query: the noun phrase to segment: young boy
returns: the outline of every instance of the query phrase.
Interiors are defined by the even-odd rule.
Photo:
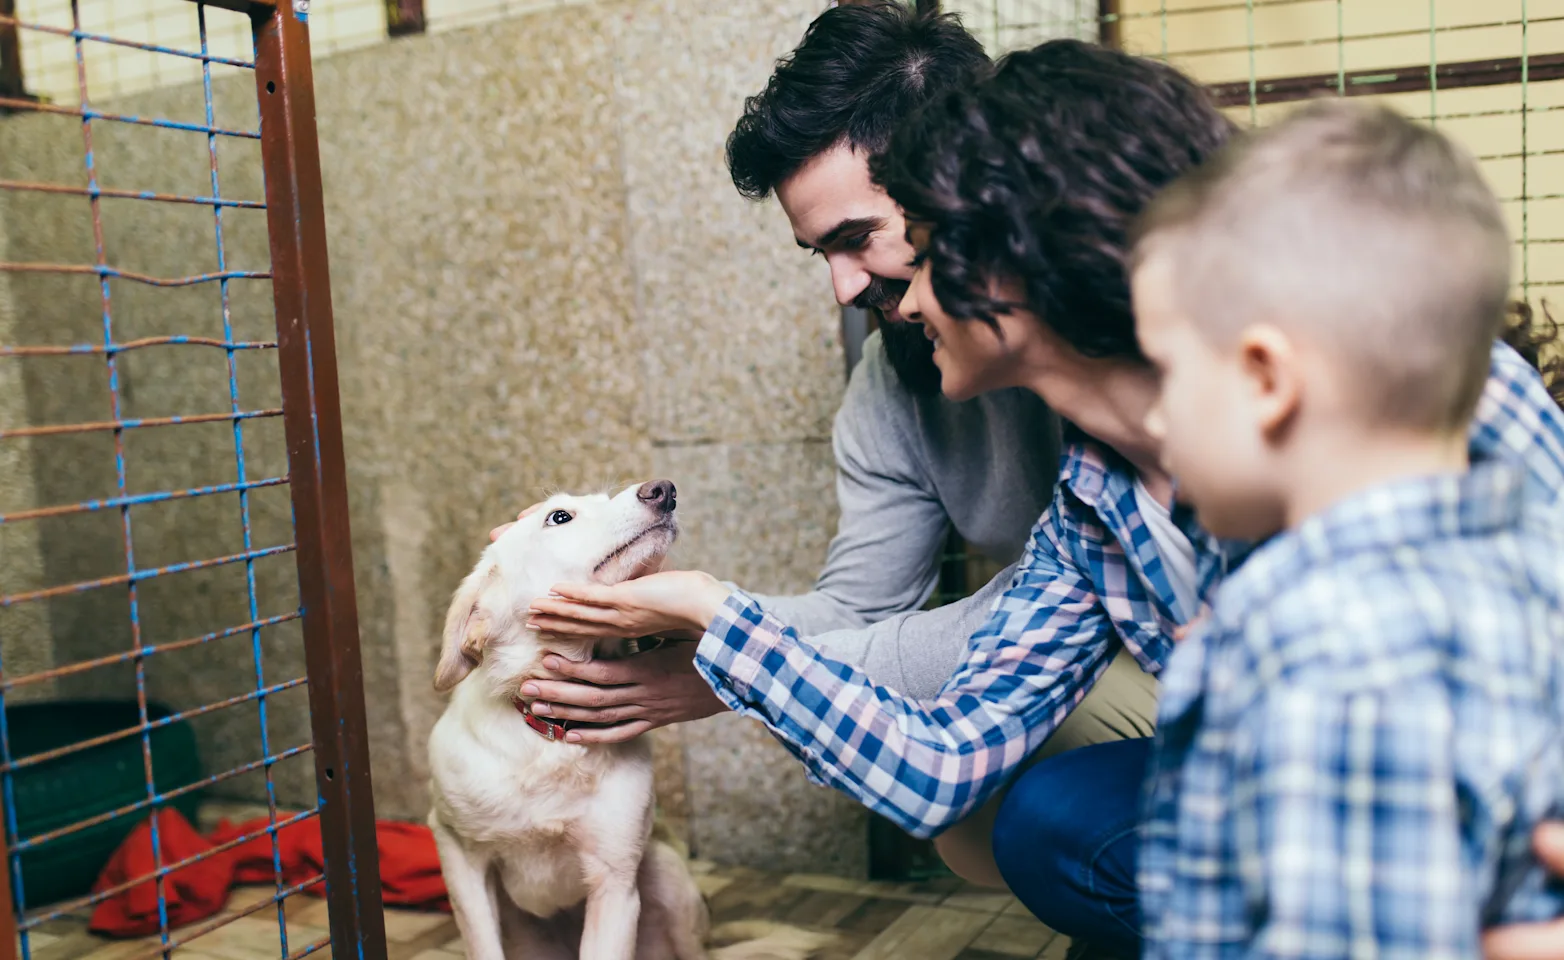
[[[1468,462],[1468,436],[1508,301],[1512,249],[1501,211],[1472,158],[1441,135],[1383,108],[1335,100],[1317,102],[1235,146],[1161,195],[1140,221],[1131,269],[1138,338],[1163,379],[1148,428],[1163,437],[1163,462],[1213,535],[1265,542],[1217,589],[1208,619],[1177,647],[1164,673],[1139,877],[1148,957],[1477,958],[1482,928],[1564,912],[1564,885],[1548,880],[1529,854],[1531,828],[1562,809],[1564,768],[1564,516],[1523,506],[1524,474],[1506,462]]]

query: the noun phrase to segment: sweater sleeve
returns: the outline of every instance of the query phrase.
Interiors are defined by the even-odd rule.
[[[866,342],[864,357],[854,372],[833,429],[833,447],[837,468],[837,494],[840,517],[825,566],[811,591],[801,595],[755,597],[761,608],[806,636],[844,629],[859,629],[922,606],[937,583],[940,550],[950,521],[921,464],[916,417],[911,398],[896,380],[877,333]]]
[[[968,653],[967,640],[986,623],[991,608],[1012,582],[1018,566],[1013,563],[972,595],[931,610],[913,610],[862,628],[837,630],[808,638],[826,656],[858,667],[877,682],[918,700],[932,699],[939,693]]]

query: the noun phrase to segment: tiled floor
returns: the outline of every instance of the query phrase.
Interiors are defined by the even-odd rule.
[[[953,879],[914,884],[864,883],[826,876],[773,874],[696,862],[693,866],[709,902],[714,925],[740,920],[772,920],[833,934],[836,939],[819,954],[820,960],[1011,960],[1015,958],[1062,959],[1069,942],[1037,921],[1009,895],[969,887]],[[276,960],[280,955],[276,914],[268,907],[197,938],[189,947],[173,952],[178,960]],[[463,953],[455,925],[448,915],[389,910],[386,919],[390,960],[462,960]],[[84,917],[54,921],[34,935],[33,960],[129,960],[155,947],[157,940],[111,941],[88,934]],[[325,936],[326,918],[324,901],[296,896],[287,903],[290,954]],[[230,900],[228,916],[270,898],[270,889],[242,887]],[[194,927],[175,933],[175,939],[187,938]],[[310,955],[327,959],[328,949]]]

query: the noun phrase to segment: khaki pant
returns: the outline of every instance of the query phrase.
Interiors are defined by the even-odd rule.
[[[1057,729],[1023,764],[1022,770],[1043,759],[1083,746],[1117,740],[1152,736],[1156,711],[1157,683],[1127,651],[1120,651],[1093,689]],[[950,869],[968,882],[1001,889],[1006,888],[993,857],[991,838],[995,819],[1007,791],[1000,791],[971,816],[949,828],[935,840],[936,849]]]

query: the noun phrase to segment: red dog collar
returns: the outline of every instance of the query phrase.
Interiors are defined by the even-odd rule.
[[[538,717],[531,712],[528,705],[520,700],[513,699],[513,704],[528,726],[540,735],[551,741],[563,741],[568,728],[568,721],[554,721]]]

